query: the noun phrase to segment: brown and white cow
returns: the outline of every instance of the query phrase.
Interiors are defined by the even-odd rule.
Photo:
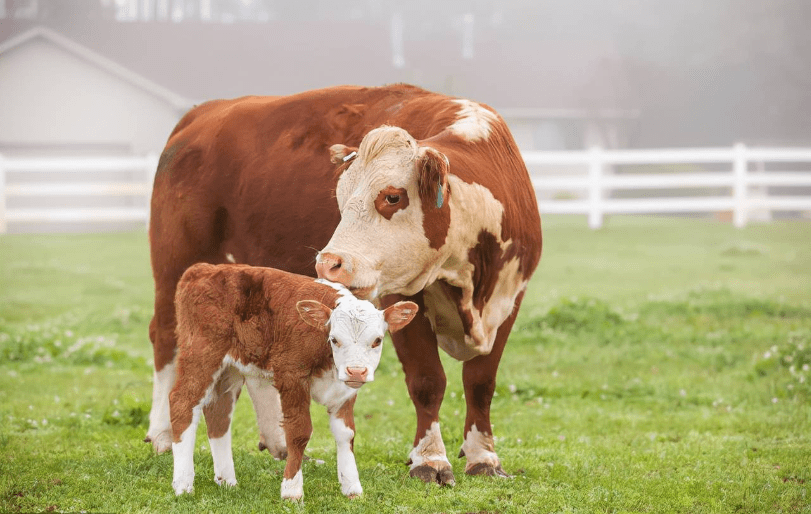
[[[417,427],[411,454],[411,475],[445,484],[455,481],[439,430],[439,412],[446,384],[438,348],[463,361],[463,379],[467,410],[462,448],[468,474],[505,475],[495,451],[490,421],[490,408],[498,365],[527,285],[541,255],[541,227],[534,191],[518,149],[503,120],[491,108],[473,101],[445,96],[402,84],[377,88],[336,87],[284,97],[251,97],[206,103],[190,111],[176,127],[161,158],[154,186],[150,232],[152,263],[156,289],[155,316],[149,328],[155,354],[155,385],[148,438],[159,452],[169,448],[168,393],[174,380],[175,316],[172,298],[182,271],[196,261],[249,263],[312,275],[315,265],[320,276],[346,284],[357,295],[390,305],[404,298],[412,299],[424,313],[392,337],[417,414]],[[278,399],[273,390],[248,383],[249,394],[259,407],[260,444],[278,458],[285,454],[284,440],[273,421],[279,419]]]
[[[190,267],[181,278],[176,295],[177,331],[178,338],[177,379],[170,395],[170,410],[173,438],[174,473],[172,485],[177,495],[193,492],[195,436],[201,413],[205,415],[217,484],[237,485],[231,447],[231,414],[246,377],[273,384],[280,394],[288,453],[281,489],[283,499],[299,499],[303,496],[302,457],[311,433],[310,398],[327,407],[331,430],[336,441],[338,475],[343,494],[352,497],[363,494],[352,448],[355,431],[353,408],[358,389],[365,383],[372,381],[381,356],[383,338],[387,329],[393,333],[409,323],[418,311],[414,302],[400,302],[380,312],[369,302],[355,298],[345,287],[274,269],[239,265],[214,265],[201,263]]]

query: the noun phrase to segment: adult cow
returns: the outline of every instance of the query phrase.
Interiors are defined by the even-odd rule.
[[[419,304],[421,315],[392,337],[417,414],[417,428],[410,459],[412,476],[448,485],[455,481],[439,430],[439,410],[447,383],[437,348],[463,362],[463,379],[467,409],[462,448],[468,474],[505,475],[495,451],[489,415],[498,365],[529,279],[541,255],[541,225],[533,188],[516,145],[503,120],[489,107],[472,101],[444,96],[406,84],[374,88],[343,86],[283,97],[252,97],[208,102],[191,110],[176,126],[162,154],[155,179],[150,228],[151,257],[155,284],[155,314],[150,326],[156,369],[148,438],[159,452],[170,448],[171,436],[167,401],[174,379],[175,327],[174,292],[182,272],[194,262],[234,262],[273,267],[342,282],[360,297],[379,299],[385,306],[407,298]],[[260,446],[280,459],[286,455],[278,393],[269,386],[249,379],[246,383],[260,424]]]

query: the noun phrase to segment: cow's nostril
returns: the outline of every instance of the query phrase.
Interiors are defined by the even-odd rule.
[[[338,262],[334,263],[330,269],[332,271],[337,270],[341,268],[342,264],[339,260]]]

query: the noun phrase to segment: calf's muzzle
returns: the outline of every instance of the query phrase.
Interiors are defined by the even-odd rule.
[[[365,367],[346,367],[347,378],[344,382],[351,387],[358,388],[362,385],[367,381],[368,369]]]

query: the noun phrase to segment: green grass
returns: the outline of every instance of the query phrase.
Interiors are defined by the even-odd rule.
[[[460,364],[443,356],[449,380],[442,412],[443,436],[458,484],[444,489],[408,478],[405,462],[416,422],[394,351],[386,347],[376,382],[361,389],[357,405],[356,455],[365,495],[353,501],[342,498],[336,476],[334,446],[322,407],[313,405],[314,433],[307,452],[326,464],[304,463],[304,503],[284,503],[278,498],[283,464],[256,450],[258,436],[248,395],[238,404],[234,424],[234,455],[239,486],[232,489],[216,487],[203,427],[199,432],[194,495],[176,498],[171,490],[172,455],[155,456],[144,442],[151,392],[151,349],[147,337],[152,291],[146,234],[0,236],[0,511],[245,512],[811,512],[811,223],[779,222],[739,230],[710,221],[633,217],[613,217],[602,231],[588,231],[582,218],[550,217],[544,221],[545,251],[502,362],[492,410],[497,449],[511,480],[465,476],[458,454],[464,419]]]

